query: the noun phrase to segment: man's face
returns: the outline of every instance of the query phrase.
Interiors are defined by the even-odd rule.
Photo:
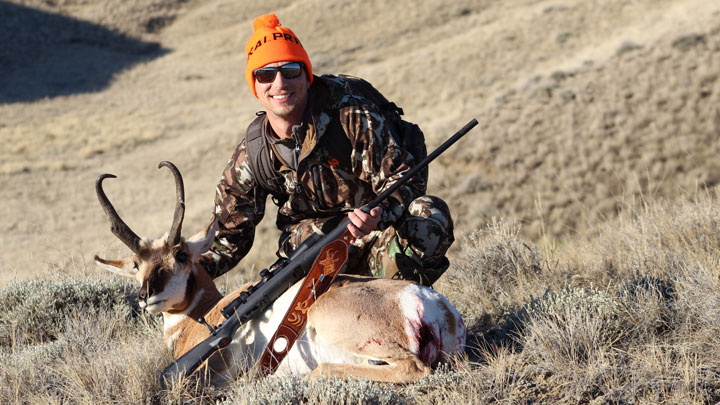
[[[299,77],[291,79],[286,79],[281,72],[277,72],[274,80],[270,83],[261,83],[255,78],[255,87],[258,98],[268,114],[287,121],[293,124],[299,124],[302,120],[303,114],[307,100],[307,96],[310,85],[306,72],[304,71]],[[284,65],[292,62],[284,61],[267,64],[262,67],[275,67]]]

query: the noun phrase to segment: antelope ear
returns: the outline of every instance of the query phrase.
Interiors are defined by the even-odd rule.
[[[213,244],[218,227],[218,222],[216,216],[213,215],[211,223],[209,224],[202,230],[191,237],[186,242],[190,254],[193,259],[194,260],[207,251],[208,251]]]
[[[103,259],[96,255],[94,259],[97,266],[104,269],[114,273],[122,276],[131,278],[135,276],[138,270],[135,266],[133,258],[134,257],[130,257],[118,260],[107,260]]]

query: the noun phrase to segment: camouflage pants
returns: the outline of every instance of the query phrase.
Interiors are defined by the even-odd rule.
[[[361,239],[356,240],[350,250],[350,257],[346,273],[367,275],[379,277],[411,280],[428,286],[433,284],[448,268],[449,262],[445,255],[454,240],[452,219],[447,204],[442,200],[433,196],[423,196],[412,201],[408,208],[395,224],[383,230],[375,230]],[[278,254],[282,257],[286,257],[300,245],[306,238],[315,233],[325,233],[334,228],[343,218],[325,218],[321,219],[309,219],[290,226],[286,229],[280,241]]]

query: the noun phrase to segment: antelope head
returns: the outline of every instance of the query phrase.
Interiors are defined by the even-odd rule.
[[[187,240],[181,237],[181,232],[184,215],[184,189],[182,177],[179,171],[172,163],[165,161],[159,164],[158,168],[165,167],[170,169],[175,179],[177,200],[173,222],[169,234],[159,239],[141,239],[121,219],[103,191],[102,182],[107,178],[116,178],[111,174],[101,174],[96,181],[96,192],[101,205],[111,224],[111,232],[133,251],[133,255],[122,259],[108,260],[95,256],[95,261],[99,266],[119,275],[136,279],[140,285],[137,295],[140,307],[151,313],[165,312],[170,313],[183,313],[197,302],[196,295],[198,284],[207,284],[207,279],[213,282],[198,262],[200,255],[209,249],[214,239],[217,222],[213,221],[206,228]]]

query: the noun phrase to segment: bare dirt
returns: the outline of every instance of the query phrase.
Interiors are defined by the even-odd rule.
[[[720,2],[693,0],[585,1],[579,0],[531,1],[316,1],[133,0],[124,2],[79,0],[0,1],[0,194],[0,284],[14,278],[42,277],[54,271],[95,272],[92,255],[121,256],[128,250],[114,239],[95,197],[94,180],[106,171],[119,177],[105,182],[107,193],[129,225],[140,235],[157,237],[168,230],[172,217],[175,190],[169,172],[155,169],[161,160],[175,161],[184,174],[187,194],[186,233],[197,231],[210,218],[216,181],[258,105],[243,80],[245,42],[256,16],[272,11],[304,41],[316,73],[346,73],[364,77],[404,108],[407,118],[421,125],[432,148],[475,116],[481,125],[431,167],[430,192],[448,200],[454,215],[458,240],[495,217],[522,220],[525,237],[531,241],[572,240],[593,231],[597,225],[650,199],[677,201],[720,182]],[[274,216],[264,222],[252,253],[241,265],[246,268],[270,264],[275,249]]]

